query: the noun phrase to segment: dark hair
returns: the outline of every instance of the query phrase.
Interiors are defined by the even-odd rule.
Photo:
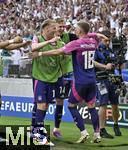
[[[48,26],[52,24],[53,23],[57,23],[55,21],[51,19],[48,19],[44,21],[43,22],[41,26],[41,30],[40,28],[41,32],[42,32],[43,29]]]
[[[111,37],[111,32],[109,30],[105,30],[101,32],[102,34],[109,38]]]
[[[83,33],[87,34],[89,32],[90,28],[90,27],[89,23],[88,23],[84,21],[81,21],[76,24],[85,32]]]

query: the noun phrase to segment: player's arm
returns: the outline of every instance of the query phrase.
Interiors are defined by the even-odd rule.
[[[14,43],[14,40],[6,40],[8,41],[4,41],[0,42],[0,48],[2,49],[10,44]]]
[[[9,46],[11,44],[17,43],[21,43],[23,41],[21,37],[19,36],[18,36],[13,39],[5,41],[0,42],[0,48],[3,49],[4,48],[5,50],[5,47]]]
[[[19,36],[18,36],[13,39],[5,41],[0,42],[0,48],[2,49],[10,45],[11,44],[17,43],[21,43],[23,41],[21,37]]]
[[[100,39],[109,40],[109,38],[104,35],[100,33],[96,33],[96,36]]]
[[[51,43],[58,41],[60,38],[61,37],[56,37],[50,40],[39,43],[35,43],[35,41],[32,45],[32,51],[36,51],[42,48]]]
[[[96,61],[93,61],[95,67],[100,69],[103,70],[112,70],[113,68],[113,64],[109,63],[105,65],[106,64],[102,64]]]
[[[38,43],[36,44],[32,44],[32,51],[36,51],[42,48],[48,44],[49,44],[49,41],[45,41],[45,42]]]
[[[105,40],[109,40],[109,38],[104,35],[100,33],[88,33],[88,36],[95,39],[97,42],[98,44],[100,40],[104,39]]]
[[[29,53],[29,57],[33,59],[41,56],[51,56],[60,55],[64,54],[64,51],[61,49],[57,49],[53,50],[42,52],[35,51],[31,53]]]
[[[39,52],[38,55],[41,56],[49,56],[60,55],[64,54],[64,51],[61,49],[54,49],[56,50],[52,50],[43,52]]]
[[[77,45],[75,45],[76,43],[77,42],[73,41],[67,44],[63,47],[59,49],[52,50],[43,52],[40,52],[36,51],[29,54],[29,57],[33,59],[41,56],[52,56],[56,55],[69,54],[77,48]]]
[[[5,47],[4,49],[9,51],[21,48],[22,47],[24,47],[30,44],[32,42],[29,41],[28,41],[21,43],[17,43],[11,44]]]

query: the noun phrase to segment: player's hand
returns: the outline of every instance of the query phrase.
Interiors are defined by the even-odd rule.
[[[57,36],[55,37],[50,40],[49,39],[49,43],[53,43],[61,39],[59,38],[61,37]]]
[[[114,68],[113,64],[109,63],[108,63],[105,68],[107,70],[112,70]]]
[[[33,59],[39,57],[39,52],[37,51],[33,51],[35,52],[29,52],[28,56],[29,56],[30,59]]]
[[[22,43],[23,41],[23,40],[20,36],[16,36],[14,39],[14,43]]]

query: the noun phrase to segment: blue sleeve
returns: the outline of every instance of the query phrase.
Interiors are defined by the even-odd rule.
[[[100,49],[104,48],[102,46],[102,44],[100,44],[95,52],[94,60],[97,61],[99,61],[100,58],[101,60]]]
[[[97,61],[98,57],[98,50],[95,51],[94,60]]]

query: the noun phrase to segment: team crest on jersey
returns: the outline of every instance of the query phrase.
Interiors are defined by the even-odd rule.
[[[42,100],[42,96],[38,96],[38,101],[41,101]]]

